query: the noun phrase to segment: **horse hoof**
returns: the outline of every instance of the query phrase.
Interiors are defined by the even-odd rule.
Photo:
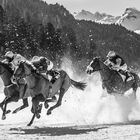
[[[34,115],[34,111],[33,108],[31,108],[31,111]]]
[[[42,104],[40,104],[37,109],[37,112],[40,113],[41,113],[42,108]]]
[[[31,126],[30,122],[28,125],[27,123],[27,126]]]
[[[57,100],[57,99],[54,95],[52,98],[52,102],[56,102]]]
[[[12,114],[16,114],[17,112],[15,109],[12,113]]]
[[[41,117],[40,114],[36,114],[36,118],[39,119]]]
[[[2,120],[5,120],[6,118],[6,116],[2,116]]]
[[[6,114],[8,114],[12,111],[10,110],[8,110],[7,109]]]
[[[20,110],[18,109],[14,110],[12,113],[14,114],[18,112]]]
[[[44,103],[44,107],[47,109],[49,107],[48,103]]]
[[[50,115],[51,113],[52,112],[48,110],[47,113],[47,115]]]

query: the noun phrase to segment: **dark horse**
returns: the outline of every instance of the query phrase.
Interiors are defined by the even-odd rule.
[[[108,93],[109,94],[116,93],[123,94],[128,90],[132,88],[134,92],[135,97],[136,99],[136,91],[137,89],[140,85],[140,79],[138,75],[134,73],[131,72],[131,73],[134,78],[135,79],[129,80],[131,81],[124,82],[122,78],[118,72],[109,68],[109,67],[105,65],[103,61],[98,57],[95,57],[91,62],[89,66],[87,67],[86,72],[89,74],[94,73],[92,72],[98,71],[100,72],[102,81],[102,85],[103,89],[107,88],[106,89]]]
[[[37,73],[35,67],[34,69],[33,65],[27,62],[21,62],[14,74],[15,78],[21,78],[25,77],[25,78],[27,82],[27,86],[31,93],[32,101],[32,110],[33,116],[29,124],[27,125],[29,126],[32,124],[35,117],[40,118],[40,117],[39,113],[42,111],[38,111],[39,106],[39,102],[42,102],[47,101],[48,98],[51,97],[55,96],[57,93],[59,96],[57,103],[53,106],[48,109],[47,113],[48,115],[51,114],[52,110],[53,110],[61,105],[62,99],[64,95],[71,85],[81,90],[84,90],[86,86],[86,84],[81,82],[77,82],[71,79],[65,71],[61,70],[58,72],[60,72],[60,76],[56,81],[56,82],[52,84],[50,81],[41,74]],[[52,92],[50,93],[49,87],[52,86]]]
[[[14,72],[8,64],[2,63],[0,60],[0,75],[2,80],[4,84],[4,93],[6,97],[5,98],[0,104],[0,106],[3,112],[2,118],[3,120],[6,119],[6,113],[9,113],[10,111],[11,110],[7,111],[6,110],[7,104],[11,102],[17,102],[20,98],[20,94],[21,92],[25,92],[26,91],[22,88],[19,88],[21,87],[16,85],[18,84],[13,84],[11,81],[11,79],[13,75]],[[28,107],[28,101],[27,99],[23,99],[23,105],[14,110],[13,113],[17,113],[18,111],[23,109],[27,107]]]

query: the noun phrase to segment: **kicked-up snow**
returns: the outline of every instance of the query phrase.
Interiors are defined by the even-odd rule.
[[[137,95],[137,100],[134,99],[133,95],[131,90],[127,92],[124,96],[118,95],[108,95],[105,91],[104,93],[102,89],[100,76],[98,72],[94,73],[90,76],[85,73],[83,75],[79,76],[73,72],[74,69],[70,60],[65,58],[62,64],[62,69],[66,70],[71,78],[78,81],[81,80],[87,83],[87,88],[83,91],[78,90],[74,88],[70,88],[64,96],[61,106],[54,110],[50,116],[46,116],[47,109],[43,108],[40,119],[35,119],[34,124],[30,127],[26,126],[32,117],[32,113],[30,112],[31,106],[31,99],[29,99],[30,106],[27,108],[21,111],[16,114],[11,114],[13,113],[8,114],[6,120],[0,120],[0,139],[7,139],[11,140],[20,139],[48,139],[52,140],[67,139],[71,140],[76,139],[84,140],[98,139],[134,139],[140,136],[139,132],[140,128],[139,123],[140,116],[140,112],[139,97],[140,90],[138,88]],[[14,109],[22,104],[22,100],[17,103],[12,103],[8,104],[8,109],[14,110]],[[1,89],[0,87],[0,102],[4,98],[3,91],[3,85],[0,80]],[[3,111],[0,111],[1,116]],[[50,103],[50,106],[54,105]]]

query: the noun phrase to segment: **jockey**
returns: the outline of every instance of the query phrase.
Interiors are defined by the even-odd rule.
[[[3,61],[4,63],[11,64],[12,69],[15,70],[15,68],[19,65],[21,61],[25,61],[26,59],[22,56],[19,54],[15,54],[11,51],[8,51],[5,55],[5,59]]]
[[[59,77],[59,72],[57,72],[57,71],[53,69],[53,64],[50,60],[45,57],[42,57],[34,56],[31,61],[38,71],[40,73],[46,73],[47,76],[51,76],[52,77],[50,81],[52,82],[52,85]]]
[[[123,58],[118,55],[113,51],[109,51],[108,55],[107,53],[107,58],[108,58],[104,63],[111,68],[117,71],[121,74],[125,76],[125,83],[131,75],[130,74],[128,70],[128,66],[127,65],[123,59]]]
[[[53,84],[60,76],[60,73],[53,69],[53,64],[50,60],[45,57],[34,56],[31,61],[31,62],[35,67],[39,73],[45,73],[47,75],[47,79]],[[50,86],[49,89],[49,95],[51,95],[52,91],[52,86]],[[54,95],[51,100],[52,102],[55,101],[56,101],[56,97]],[[50,76],[53,78],[49,79],[49,77]],[[47,104],[48,100],[47,103],[45,100],[45,104]]]
[[[6,63],[11,66],[11,67],[14,71],[19,65],[21,61],[25,61],[26,59],[22,56],[19,54],[14,54],[12,51],[8,51],[7,53],[6,51],[5,58],[3,61],[3,63]],[[24,86],[26,82],[25,81],[24,79],[20,79],[16,81],[13,79],[14,77],[11,78],[12,83],[16,83],[20,88],[21,91],[23,91]],[[20,97],[21,99],[24,93],[22,92],[20,92]]]

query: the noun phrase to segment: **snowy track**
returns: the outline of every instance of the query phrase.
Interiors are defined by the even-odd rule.
[[[36,119],[32,127],[26,127],[30,120],[32,116],[31,110],[31,99],[29,99],[29,107],[21,111],[16,114],[7,114],[7,118],[4,121],[0,119],[0,140],[60,140],[101,140],[105,139],[116,140],[140,140],[140,121],[135,121],[140,119],[140,88],[137,92],[137,100],[133,99],[133,95],[130,90],[125,96],[120,96],[108,95],[105,97],[101,98],[102,94],[102,89],[101,82],[99,74],[94,74],[90,77],[86,76],[86,78],[82,79],[73,75],[71,69],[67,70],[68,66],[66,66],[66,70],[70,77],[77,81],[82,80],[87,82],[87,87],[84,92],[78,90],[74,88],[70,88],[64,96],[61,106],[52,112],[53,113],[49,116],[46,115],[47,109],[43,108],[40,119]],[[8,109],[14,110],[14,109],[22,104],[21,100],[17,103],[12,103],[8,104]],[[3,85],[0,79],[0,102],[4,98],[3,91]],[[3,112],[0,109],[0,118]],[[49,105],[52,106],[52,104]]]

